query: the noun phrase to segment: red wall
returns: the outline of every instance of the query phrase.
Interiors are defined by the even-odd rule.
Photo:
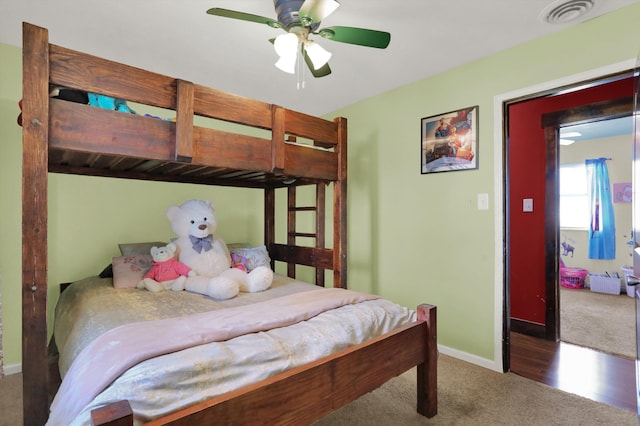
[[[611,99],[633,95],[633,77],[566,94],[535,99],[509,106],[508,141],[508,168],[509,254],[510,306],[512,318],[545,325],[545,217],[544,213],[545,193],[545,138],[541,123],[542,114]],[[534,211],[530,213],[522,213],[523,198],[534,198]]]

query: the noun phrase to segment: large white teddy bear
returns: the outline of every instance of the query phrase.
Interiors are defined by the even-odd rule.
[[[229,251],[223,239],[215,235],[217,225],[214,207],[210,201],[198,200],[189,200],[178,206],[170,206],[167,210],[167,217],[170,221],[173,232],[179,237],[172,242],[179,248],[178,260],[194,270],[197,275],[186,278],[185,290],[206,295],[219,300],[234,298],[240,291],[247,292],[257,292],[265,290],[271,286],[273,278],[273,272],[269,267],[263,266],[257,267],[248,273],[241,269],[231,267],[231,259]]]

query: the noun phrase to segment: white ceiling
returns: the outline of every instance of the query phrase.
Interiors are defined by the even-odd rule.
[[[205,11],[214,6],[269,17],[276,18],[272,0],[140,0],[118,1],[76,0],[0,0],[0,42],[21,47],[21,22],[26,21],[49,29],[50,42],[175,77],[315,115],[327,113],[358,101],[433,75],[606,13],[640,0],[591,0],[596,4],[586,15],[571,23],[550,24],[543,22],[539,15],[555,0],[342,0],[339,8],[323,21],[321,27],[338,25],[366,28],[391,32],[391,44],[384,50],[334,42],[317,36],[312,37],[333,54],[330,63],[332,74],[317,80],[304,70],[305,89],[297,89],[297,76],[284,73],[273,66],[278,58],[268,40],[283,32],[265,25],[208,15]]]
[[[630,142],[632,139],[634,122],[632,116],[593,122],[564,127],[560,129],[560,137],[573,140],[577,142],[588,140],[614,137],[617,136],[628,135]],[[576,132],[581,134],[578,136],[564,136],[569,132]]]

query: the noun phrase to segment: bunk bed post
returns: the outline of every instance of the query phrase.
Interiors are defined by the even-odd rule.
[[[24,425],[40,425],[45,423],[48,417],[49,399],[49,375],[47,353],[47,260],[48,156],[49,100],[49,52],[48,33],[46,29],[23,23],[23,97],[26,101],[23,105],[23,113],[22,213],[22,349],[23,397]]]
[[[271,150],[272,171],[279,172],[284,168],[284,109],[276,105],[271,105],[271,121],[272,133]],[[264,193],[264,239],[267,249],[271,250],[275,241],[275,187],[267,186]],[[271,268],[275,269],[275,260],[271,259]]]
[[[422,304],[417,307],[417,315],[419,321],[423,321],[427,324],[425,336],[426,344],[426,361],[417,365],[417,412],[429,418],[434,417],[437,413],[437,360],[438,356],[437,339],[437,307],[434,305]]]
[[[326,216],[325,212],[326,200],[326,187],[324,183],[315,184],[316,194],[315,214],[316,220],[316,248],[325,248],[326,240]],[[315,281],[316,285],[323,287],[325,286],[325,269],[316,267],[316,274]]]
[[[336,148],[338,152],[338,178],[334,183],[333,239],[334,249],[334,287],[347,288],[347,122],[346,118],[338,117],[333,120],[337,127],[338,141]]]
[[[289,186],[287,189],[287,245],[292,246],[296,246],[296,195],[297,191],[295,186]],[[296,264],[291,261],[287,261],[287,276],[294,278],[296,277]]]
[[[270,249],[275,242],[275,188],[271,187],[267,187],[264,191],[264,243],[268,250]],[[273,258],[271,261],[271,269],[273,270],[275,266],[275,262]]]

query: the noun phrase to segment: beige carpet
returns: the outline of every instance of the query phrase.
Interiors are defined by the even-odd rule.
[[[635,311],[634,299],[625,294],[615,295],[593,292],[588,289],[571,289],[561,288],[560,299],[560,331],[561,341],[571,343],[630,358],[636,358]]]
[[[391,425],[457,425],[461,426],[494,425],[526,426],[541,425],[638,425],[636,414],[592,401],[573,394],[566,393],[511,373],[502,374],[467,363],[451,357],[441,356],[439,364],[439,414],[431,419],[426,419],[415,413],[415,374],[413,370],[389,382],[379,389],[317,422],[314,426]]]
[[[428,420],[415,412],[415,369],[392,380],[376,391],[366,395],[353,403],[318,421],[314,426],[427,425],[515,425],[519,426],[540,425],[612,425],[625,426],[638,425],[635,413],[605,405],[534,382],[511,373],[502,374],[446,356],[441,355],[439,362],[439,415]],[[21,375],[12,375],[0,380],[0,426],[14,426],[22,424],[21,391]]]
[[[0,381],[0,426],[14,426],[23,424],[22,403],[22,374],[15,374],[13,375],[5,375]]]

